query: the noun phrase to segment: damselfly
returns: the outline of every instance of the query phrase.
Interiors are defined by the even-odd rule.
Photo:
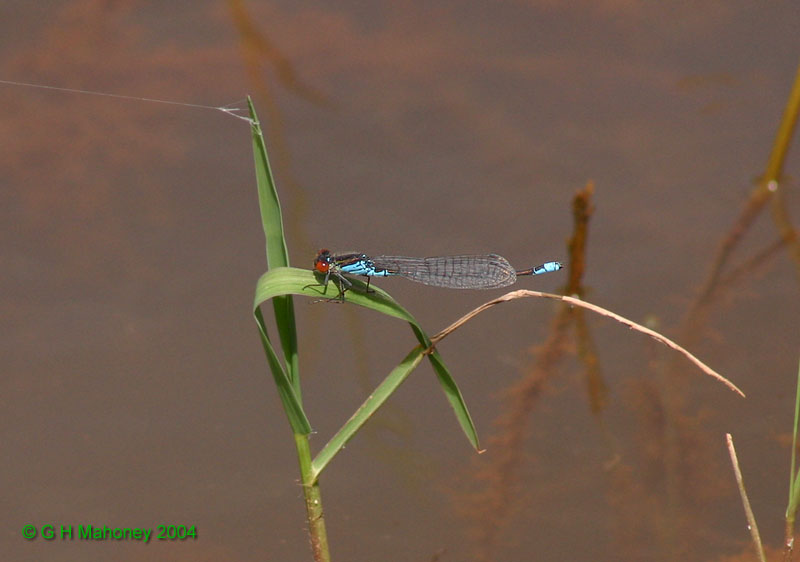
[[[420,258],[396,256],[381,256],[371,257],[362,253],[332,254],[328,249],[321,249],[314,260],[314,271],[326,275],[322,284],[326,287],[332,275],[338,279],[340,291],[336,298],[344,300],[344,293],[353,285],[343,274],[367,276],[367,292],[371,278],[396,275],[431,286],[460,289],[488,289],[504,287],[513,284],[518,276],[535,275],[556,271],[563,267],[559,262],[553,261],[525,270],[515,270],[506,259],[496,254],[474,255],[457,255]]]

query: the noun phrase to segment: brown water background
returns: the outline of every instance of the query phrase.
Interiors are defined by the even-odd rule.
[[[587,299],[676,337],[718,251],[766,163],[798,63],[800,3],[513,2],[11,2],[0,19],[0,79],[215,106],[253,96],[263,122],[283,205],[292,264],[309,268],[317,247],[406,255],[497,252],[521,268],[552,259],[568,261],[572,195],[591,179],[595,186],[585,279]],[[6,560],[236,560],[305,561],[310,559],[293,441],[264,359],[251,311],[254,283],[266,268],[248,125],[214,110],[0,85],[2,151],[0,155],[0,312],[2,327],[0,546]],[[530,376],[558,309],[552,302],[518,301],[487,312],[439,347],[460,385],[488,451],[478,457],[463,437],[428,365],[422,366],[322,475],[322,487],[333,557],[336,561],[712,560],[747,552],[749,538],[723,440],[732,432],[765,543],[780,546],[786,502],[800,322],[797,265],[785,247],[757,260],[716,298],[694,339],[681,342],[748,393],[743,400],[652,341],[603,318],[586,316],[602,382],[590,386],[574,335],[524,413],[515,444],[496,421],[515,407],[520,382]],[[415,343],[407,325],[365,310],[296,300],[305,401],[319,448]],[[196,525],[197,541],[162,543],[24,540],[20,530],[27,525],[145,527],[167,524]],[[446,291],[391,278],[379,281],[433,333],[497,293]],[[740,265],[779,238],[774,219],[765,211],[747,232],[731,261]],[[797,150],[785,166],[786,210],[797,217]],[[517,287],[559,291],[567,271],[518,282]]]

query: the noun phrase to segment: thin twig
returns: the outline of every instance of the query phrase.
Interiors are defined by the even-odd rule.
[[[737,484],[741,497],[749,529],[758,555],[761,562],[766,562],[766,558],[764,552],[756,521],[749,502],[743,482],[743,480],[731,434],[726,434],[727,444]]]
[[[721,382],[743,397],[746,396],[736,385],[712,369],[688,351],[665,336],[608,310],[574,297],[553,294],[527,290],[517,290],[503,295],[476,308],[431,338],[431,347],[425,352],[430,353],[434,346],[448,335],[468,321],[485,310],[501,303],[520,298],[532,297],[559,300],[569,304],[587,309],[599,314],[613,319],[629,327],[645,334],[685,356],[705,373]]]

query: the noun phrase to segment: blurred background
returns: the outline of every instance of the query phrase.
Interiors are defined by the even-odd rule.
[[[292,265],[310,268],[317,248],[410,256],[497,252],[522,269],[551,259],[570,263],[574,194],[593,181],[582,293],[586,299],[665,332],[745,390],[744,400],[653,340],[595,315],[572,318],[551,301],[519,300],[486,312],[438,346],[471,408],[486,453],[477,455],[461,432],[429,366],[424,364],[326,470],[321,480],[333,560],[365,561],[548,560],[752,560],[747,529],[725,447],[725,432],[732,433],[764,542],[779,549],[783,535],[797,371],[800,316],[796,250],[780,240],[797,215],[797,150],[789,151],[777,203],[743,226],[738,218],[757,193],[798,65],[799,3],[467,2],[252,2],[12,1],[5,4],[0,22],[0,79],[217,107],[252,95],[264,128],[282,202]],[[264,359],[251,309],[255,282],[266,268],[248,124],[210,109],[0,84],[3,148],[0,154],[0,310],[2,337],[0,544],[8,560],[311,560],[292,436]],[[416,342],[404,323],[349,305],[315,304],[296,300],[305,401],[318,450]],[[380,281],[432,334],[501,291],[448,291],[390,278]],[[197,526],[197,541],[162,543],[24,540],[20,530],[25,525]],[[571,271],[520,280],[515,287],[561,292]],[[719,276],[713,266],[724,246],[732,249]]]

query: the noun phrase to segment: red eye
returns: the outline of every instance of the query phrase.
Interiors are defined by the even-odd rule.
[[[314,261],[314,269],[320,273],[327,274],[330,269],[331,265],[331,254],[329,250],[325,249],[320,249]]]

